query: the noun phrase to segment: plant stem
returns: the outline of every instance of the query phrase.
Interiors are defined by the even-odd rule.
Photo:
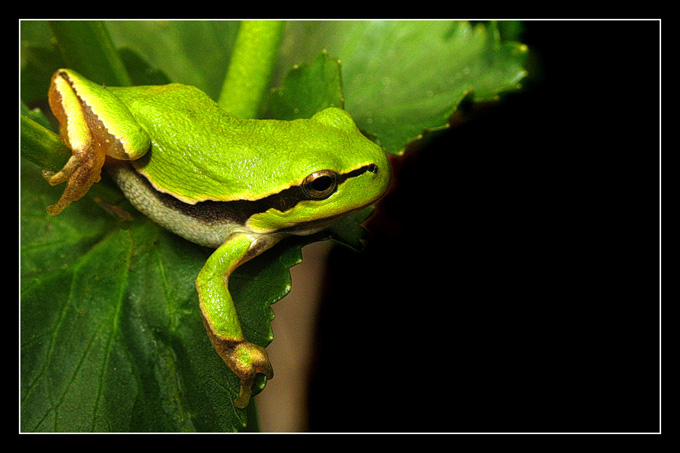
[[[50,131],[28,117],[21,115],[21,155],[45,169],[56,171],[60,170],[67,161],[71,155],[70,149],[66,146],[58,135]]]
[[[251,119],[257,117],[265,95],[269,86],[271,77],[277,58],[278,50],[283,34],[285,23],[280,21],[244,21],[241,25],[234,47],[229,67],[218,102],[224,109],[237,116],[244,119]]]

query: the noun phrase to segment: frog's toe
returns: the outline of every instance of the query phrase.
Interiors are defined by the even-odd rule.
[[[74,154],[60,171],[56,173],[47,170],[43,171],[44,178],[53,186],[66,181],[66,187],[59,200],[56,204],[48,207],[47,210],[50,214],[54,215],[58,214],[71,203],[83,197],[94,183],[99,181],[101,177],[101,170],[105,162],[105,158],[104,154],[96,153],[84,153]]]

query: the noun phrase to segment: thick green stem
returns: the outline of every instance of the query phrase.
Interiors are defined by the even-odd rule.
[[[21,115],[21,155],[45,169],[56,171],[60,170],[71,156],[71,152],[58,135],[50,131],[26,116]]]
[[[276,61],[285,23],[278,21],[244,21],[241,25],[233,51],[227,75],[224,82],[218,103],[226,110],[240,118],[247,119],[257,118],[263,100],[269,86],[271,77]]]

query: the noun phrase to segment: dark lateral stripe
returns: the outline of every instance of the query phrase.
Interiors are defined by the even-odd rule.
[[[271,208],[284,212],[290,210],[300,201],[309,199],[306,195],[301,186],[294,186],[259,200],[208,201],[198,202],[193,205],[185,203],[168,194],[157,191],[144,176],[135,171],[136,176],[150,191],[158,200],[166,206],[181,213],[195,218],[206,223],[212,223],[228,221],[243,225],[254,214],[264,212]],[[373,173],[377,172],[377,166],[371,164],[338,176],[338,186],[347,180],[369,171]]]
[[[366,172],[377,173],[378,169],[377,165],[373,164],[368,165],[364,166],[343,175],[339,175],[338,180],[338,186],[344,182],[348,179],[358,176]]]

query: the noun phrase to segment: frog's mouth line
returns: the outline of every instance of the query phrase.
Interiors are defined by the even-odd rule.
[[[148,180],[145,176],[131,168],[136,177],[159,202],[171,209],[191,217],[206,224],[212,224],[228,221],[244,225],[249,218],[255,214],[265,212],[272,208],[284,213],[293,208],[301,201],[310,199],[300,185],[293,186],[259,200],[243,200],[221,201],[206,200],[192,205],[181,201],[171,195],[158,191]],[[323,224],[328,224],[361,208],[333,216],[304,223],[284,230],[288,232],[305,231],[316,228],[320,229]],[[338,187],[347,180],[361,175],[367,172],[376,173],[378,170],[375,164],[369,164],[344,174],[338,175]],[[319,227],[314,226],[318,223]]]
[[[339,220],[351,214],[361,210],[373,203],[368,203],[359,207],[331,216],[306,222],[299,223],[295,225],[277,230],[277,232],[301,235],[309,235],[320,231],[330,226]]]

